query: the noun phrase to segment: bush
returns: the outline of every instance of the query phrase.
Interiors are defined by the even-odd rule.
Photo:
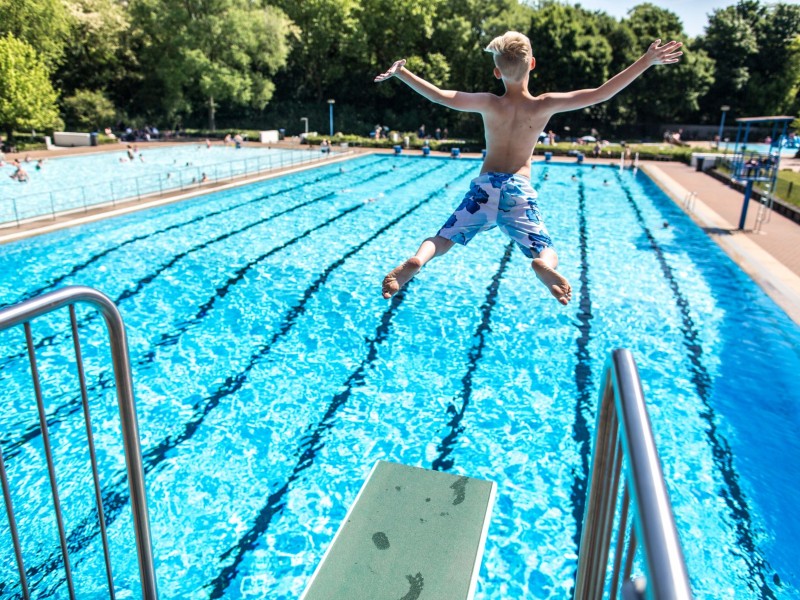
[[[243,136],[248,141],[258,141],[260,137],[260,130],[234,129],[218,129],[214,131],[206,129],[186,129],[181,132],[188,137],[206,139],[204,138],[215,139],[224,139],[227,134],[233,137],[238,134]]]
[[[84,131],[101,131],[111,123],[115,122],[117,115],[113,104],[101,91],[77,90],[73,95],[64,99],[64,106],[68,123]]]
[[[417,138],[415,134],[398,132],[399,141],[393,141],[391,137],[378,139],[355,135],[337,133],[332,139],[327,136],[308,136],[305,141],[311,145],[319,145],[323,139],[329,139],[333,145],[345,142],[352,146],[370,148],[381,148],[390,149],[397,145],[405,147],[404,138],[409,137],[409,148],[420,149],[425,145],[425,140]],[[441,140],[429,139],[427,145],[434,151],[448,152],[454,147],[460,148],[464,152],[480,152],[483,148],[483,143],[476,140],[451,139]]]
[[[692,149],[688,147],[679,147],[667,145],[651,144],[627,144],[633,158],[638,152],[640,160],[666,160],[683,162],[688,165],[691,161]],[[578,152],[582,153],[588,158],[592,158],[593,144],[585,144],[581,145],[571,142],[560,142],[554,145],[538,144],[533,155],[543,156],[545,152],[549,152],[556,156],[573,156]],[[608,144],[601,149],[600,158],[606,159],[611,158],[618,159],[626,147],[621,144]]]

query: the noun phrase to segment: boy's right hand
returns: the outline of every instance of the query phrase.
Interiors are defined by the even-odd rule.
[[[402,59],[395,62],[388,71],[375,77],[374,82],[381,82],[394,76],[406,63],[406,59]]]
[[[650,65],[661,64],[669,64],[678,62],[679,58],[684,53],[678,50],[683,44],[674,40],[660,46],[661,40],[657,38],[649,47],[645,55]]]

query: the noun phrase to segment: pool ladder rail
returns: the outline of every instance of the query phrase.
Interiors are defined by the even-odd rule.
[[[589,485],[589,495],[583,522],[574,600],[598,600],[605,597],[614,600],[621,594],[622,599],[688,600],[692,597],[685,563],[645,403],[638,371],[632,355],[627,349],[613,350],[604,368]],[[645,570],[644,577],[631,578],[633,559],[639,550]],[[613,564],[609,582],[606,576],[615,520],[617,524]],[[622,488],[622,504],[617,518],[620,483]],[[628,465],[622,476],[622,463]]]
[[[126,334],[120,314],[113,302],[99,291],[84,286],[71,286],[42,295],[0,310],[0,332],[21,325],[24,329],[48,473],[69,598],[75,599],[75,593],[53,457],[32,334],[31,321],[40,316],[68,307],[90,459],[94,484],[95,500],[102,543],[110,598],[114,599],[115,595],[95,449],[93,440],[86,385],[75,311],[75,304],[86,304],[98,310],[104,318],[108,332],[114,373],[133,518],[133,523],[143,600],[158,600],[143,469]],[[3,456],[0,447],[0,478],[23,599],[31,598]]]
[[[687,192],[687,193],[684,197],[683,203],[684,207],[688,213],[693,213],[698,196],[696,191]]]

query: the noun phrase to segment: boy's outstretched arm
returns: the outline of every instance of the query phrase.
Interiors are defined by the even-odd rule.
[[[672,41],[662,45],[660,39],[654,41],[649,47],[646,53],[630,66],[607,81],[597,88],[593,89],[578,90],[565,93],[546,93],[539,97],[553,113],[575,110],[603,102],[611,98],[627,86],[652,65],[677,63],[683,53],[678,49],[682,46],[682,42]]]
[[[391,78],[396,77],[405,83],[415,91],[430,101],[446,106],[453,109],[462,111],[479,112],[488,105],[494,95],[486,93],[471,93],[446,90],[442,90],[436,86],[411,72],[403,66],[407,62],[403,59],[395,62],[388,71],[375,77],[374,82],[381,82]]]

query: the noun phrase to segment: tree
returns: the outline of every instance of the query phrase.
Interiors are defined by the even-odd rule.
[[[741,114],[744,99],[750,78],[751,58],[758,53],[758,42],[752,16],[739,9],[743,4],[739,7],[731,6],[713,11],[709,18],[709,23],[702,38],[698,40],[699,44],[715,62],[714,69],[714,81],[703,101],[703,111],[713,119],[719,114],[720,105],[725,104],[732,106],[734,114]]]
[[[596,15],[577,6],[548,2],[535,12],[529,33],[538,65],[531,75],[538,93],[571,90],[598,86],[608,78],[612,54],[610,43],[600,35]]]
[[[797,81],[800,76],[800,58],[796,41],[800,35],[800,7],[782,3],[765,6],[754,0],[742,0],[734,6],[714,11],[710,17],[705,36],[700,41],[703,47],[716,62],[714,84],[704,100],[704,109],[714,117],[718,116],[719,104],[730,104],[734,116],[750,116],[780,114],[797,109]]]
[[[359,24],[358,19],[358,0],[307,0],[300,2],[293,0],[276,0],[275,5],[282,9],[298,28],[298,35],[290,40],[292,47],[284,83],[290,87],[293,97],[310,97],[319,104],[335,90],[340,90],[347,78],[351,76],[353,63],[358,57]]]
[[[130,23],[123,5],[113,0],[72,0],[69,5],[72,16],[69,39],[64,48],[64,59],[54,77],[63,93],[70,94],[80,89],[102,90],[107,91],[117,88],[118,84],[128,76],[126,62],[135,62],[129,54],[126,44]]]
[[[223,0],[212,2],[196,0],[133,0],[130,5],[132,21],[138,27],[135,36],[136,51],[140,56],[143,84],[137,91],[136,100],[140,105],[150,104],[152,112],[173,117],[191,112],[200,102],[208,107],[210,129],[215,129],[215,113],[218,103],[262,109],[272,97],[274,86],[271,77],[285,64],[289,51],[288,38],[297,32],[290,20],[280,9],[248,0]]]
[[[0,0],[0,37],[10,33],[20,40],[24,41],[35,49],[39,58],[51,71],[61,62],[71,26],[71,16],[66,4],[60,0]]]
[[[703,50],[686,43],[682,49],[684,54],[679,63],[666,69],[653,67],[644,76],[647,80],[633,85],[630,91],[626,91],[623,101],[634,107],[637,120],[645,124],[652,124],[690,119],[699,112],[699,98],[706,94],[713,81],[713,62]],[[680,19],[672,12],[647,3],[633,7],[624,23],[634,35],[636,51],[640,56],[654,39],[671,40],[687,40]]]
[[[34,129],[45,130],[61,127],[61,122],[56,104],[57,95],[50,82],[48,69],[32,47],[26,42],[16,38],[12,33],[0,38],[0,79],[3,83],[0,87],[0,125],[6,133],[9,139],[13,139],[13,131],[18,130],[29,130]]]
[[[798,78],[796,48],[793,44],[800,35],[800,6],[779,3],[768,6],[755,25],[759,52],[751,57],[752,73],[748,86],[750,94],[760,99],[759,104],[750,108],[760,110],[762,114],[784,114],[790,110],[796,98],[792,93],[793,82]]]

